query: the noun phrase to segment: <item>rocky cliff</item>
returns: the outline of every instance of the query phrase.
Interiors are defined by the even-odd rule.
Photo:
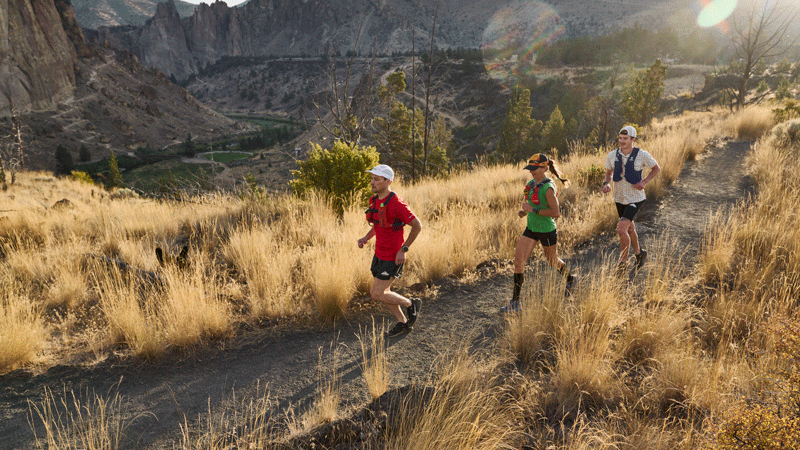
[[[82,27],[92,29],[96,29],[102,26],[119,26],[128,25],[141,26],[154,15],[158,4],[165,0],[71,0],[76,15]],[[196,5],[177,0],[175,5],[181,17],[187,17],[192,14]]]
[[[515,0],[500,2],[493,0],[305,0],[253,0],[232,9],[219,0],[210,5],[203,4],[196,8],[192,16],[179,20],[175,4],[168,0],[143,27],[118,27],[101,29],[98,41],[133,51],[143,61],[181,80],[223,56],[320,55],[332,48],[344,54],[354,49],[365,55],[374,49],[379,53],[389,54],[412,49],[411,34],[415,31],[417,50],[429,48],[434,19],[437,23],[433,41],[438,48],[475,48],[491,44],[493,39],[505,39],[522,29],[531,48],[558,36],[602,33],[612,27],[655,23],[668,26],[673,18],[683,21],[691,0],[655,0],[651,2],[622,2],[612,5],[582,0],[552,0],[547,3],[529,0]],[[166,42],[171,44],[170,51],[165,51]]]
[[[0,68],[0,117],[7,117],[13,113],[20,113],[51,108],[59,101],[64,100],[70,96],[75,86],[75,65],[77,61],[76,51],[62,23],[62,15],[52,0],[7,0],[0,3]],[[75,33],[78,40],[83,38],[80,30],[71,29],[69,33]],[[64,11],[63,17],[77,23],[68,11]]]
[[[213,111],[195,99],[184,89],[174,84],[159,70],[144,66],[132,52],[92,46],[87,43],[68,0],[0,0],[0,119],[0,123],[8,123],[4,118],[14,115],[22,127],[26,167],[32,169],[53,169],[54,163],[53,152],[57,145],[63,145],[72,150],[85,146],[93,155],[102,156],[113,150],[119,153],[138,147],[160,148],[183,139],[189,133],[201,140],[220,135],[237,133],[245,127]],[[183,41],[164,42],[163,52]],[[180,17],[171,16],[172,24],[180,26]],[[152,32],[157,34],[160,30],[154,25]]]

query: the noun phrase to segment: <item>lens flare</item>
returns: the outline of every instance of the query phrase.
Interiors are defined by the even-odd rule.
[[[733,13],[737,5],[737,0],[715,0],[708,3],[699,14],[697,22],[699,26],[709,28],[721,23]]]
[[[529,75],[535,61],[536,52],[544,45],[555,41],[566,33],[559,14],[552,7],[537,1],[516,1],[502,8],[494,14],[483,33],[481,47],[484,58],[484,63],[488,73],[507,87],[515,85],[522,78]]]

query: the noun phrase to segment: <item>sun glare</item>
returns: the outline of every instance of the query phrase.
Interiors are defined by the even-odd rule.
[[[714,0],[707,4],[699,14],[697,22],[701,27],[713,27],[722,22],[732,14],[737,5],[737,0]]]

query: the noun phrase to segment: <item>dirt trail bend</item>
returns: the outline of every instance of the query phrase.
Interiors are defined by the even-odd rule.
[[[230,401],[234,390],[238,399],[254,393],[257,386],[267,386],[273,400],[283,407],[293,406],[300,414],[311,403],[318,389],[319,369],[338,368],[345,407],[362,405],[366,400],[366,390],[361,379],[359,330],[390,319],[388,313],[378,306],[370,306],[365,313],[333,327],[263,330],[253,336],[225,344],[226,348],[212,350],[178,360],[159,364],[109,360],[90,368],[58,366],[41,375],[33,377],[18,373],[0,377],[0,449],[32,448],[33,436],[28,423],[28,400],[40,401],[46,387],[57,394],[70,391],[108,396],[118,393],[126,399],[129,414],[150,413],[136,421],[128,428],[123,448],[152,449],[172,448],[185,417],[191,422],[212,408]],[[441,280],[437,291],[424,298],[420,318],[411,334],[388,340],[387,352],[393,387],[427,379],[441,357],[458,345],[466,345],[475,351],[489,351],[497,343],[504,321],[496,309],[510,298],[510,272],[505,268],[496,273],[483,274],[478,282],[469,283],[448,279]],[[712,148],[696,161],[688,161],[681,176],[663,199],[648,206],[638,224],[640,235],[645,246],[666,230],[692,253],[686,262],[693,263],[703,230],[710,213],[733,204],[747,195],[753,187],[745,178],[743,160],[749,148],[748,142],[727,142]],[[616,258],[618,250],[615,234],[595,239],[568,258],[577,272],[586,271],[607,257]]]

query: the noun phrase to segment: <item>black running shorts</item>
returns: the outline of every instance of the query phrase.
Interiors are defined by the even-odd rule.
[[[638,215],[646,201],[644,200],[636,203],[628,204],[616,203],[616,206],[618,214],[621,219],[624,218],[633,221],[637,215]]]
[[[548,247],[557,244],[557,229],[547,233],[535,232],[527,228],[526,228],[523,234],[524,237],[531,239],[536,240],[541,242],[543,246]]]
[[[397,264],[393,261],[384,261],[374,256],[372,261],[371,270],[374,277],[381,280],[389,280],[392,278],[401,278],[403,270],[403,264]]]

